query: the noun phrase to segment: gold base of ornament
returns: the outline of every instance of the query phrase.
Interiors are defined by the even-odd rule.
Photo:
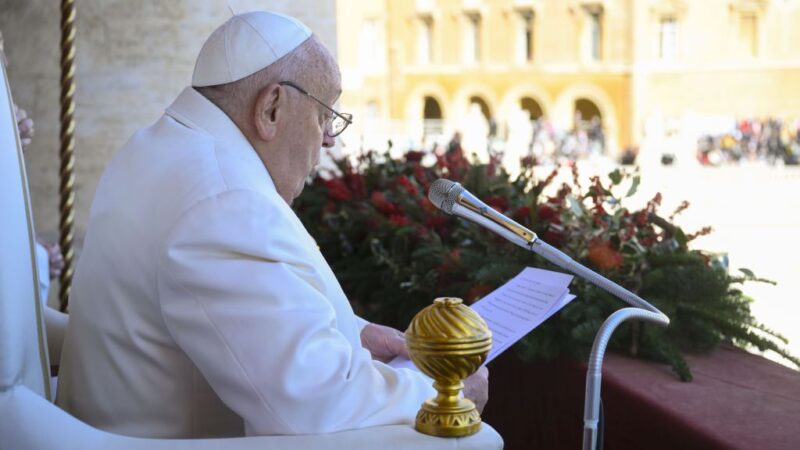
[[[415,427],[417,431],[429,435],[440,437],[462,437],[474,434],[480,430],[481,418],[474,403],[470,399],[454,397],[463,385],[460,382],[445,388],[437,383],[433,385],[440,391],[436,398],[427,400],[423,404],[416,417]]]
[[[440,437],[465,437],[476,433],[480,431],[481,423],[481,418],[473,402],[465,398],[463,402],[455,407],[446,408],[442,408],[431,400],[427,400],[417,414],[415,427],[417,431],[428,435]]]

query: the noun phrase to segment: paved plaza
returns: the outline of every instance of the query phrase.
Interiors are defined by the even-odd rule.
[[[788,348],[796,355],[800,355],[800,237],[800,167],[771,167],[755,162],[744,166],[709,168],[692,164],[675,167],[659,167],[643,168],[643,181],[637,201],[649,198],[659,190],[664,196],[663,211],[667,214],[684,199],[691,201],[691,207],[676,220],[689,233],[708,225],[714,226],[714,233],[699,238],[693,242],[693,248],[727,252],[732,270],[742,267],[750,269],[757,275],[778,282],[775,286],[759,283],[746,283],[743,290],[755,300],[751,309],[758,320],[790,339]],[[771,359],[780,360],[778,356],[767,354]]]

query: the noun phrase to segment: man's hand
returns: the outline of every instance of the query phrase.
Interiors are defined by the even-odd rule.
[[[465,397],[471,400],[475,403],[479,413],[481,414],[488,400],[488,378],[489,376],[488,369],[484,366],[463,381],[465,387],[463,392]]]
[[[23,151],[26,150],[30,143],[34,134],[33,121],[32,119],[28,117],[26,111],[20,108],[19,109],[16,104],[14,106],[18,129],[19,134]]]
[[[407,349],[405,345],[405,337],[402,332],[393,328],[381,325],[369,323],[361,332],[361,341],[363,346],[370,351],[373,359],[386,363],[399,356],[409,357]]]
[[[58,243],[55,243],[50,245],[46,244],[43,244],[48,253],[49,267],[49,276],[51,280],[58,278],[63,270],[65,264],[60,247]]]

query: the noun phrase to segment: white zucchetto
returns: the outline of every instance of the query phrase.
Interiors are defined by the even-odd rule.
[[[235,15],[215,30],[204,43],[197,58],[192,79],[192,87],[213,86],[237,81],[267,67],[296,48],[312,35],[311,30],[295,18],[274,12],[259,11]]]

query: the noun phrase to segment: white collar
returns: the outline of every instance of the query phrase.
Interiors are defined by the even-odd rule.
[[[248,149],[257,157],[252,146],[237,126],[222,110],[192,87],[186,87],[164,112],[179,122],[191,128],[206,132],[217,140],[234,146]]]
[[[248,173],[247,178],[254,179],[259,183],[266,183],[268,190],[278,193],[271,175],[250,143],[238,127],[226,113],[192,87],[186,87],[164,112],[169,116],[185,126],[210,135],[215,140],[244,160],[245,164],[238,166]]]

